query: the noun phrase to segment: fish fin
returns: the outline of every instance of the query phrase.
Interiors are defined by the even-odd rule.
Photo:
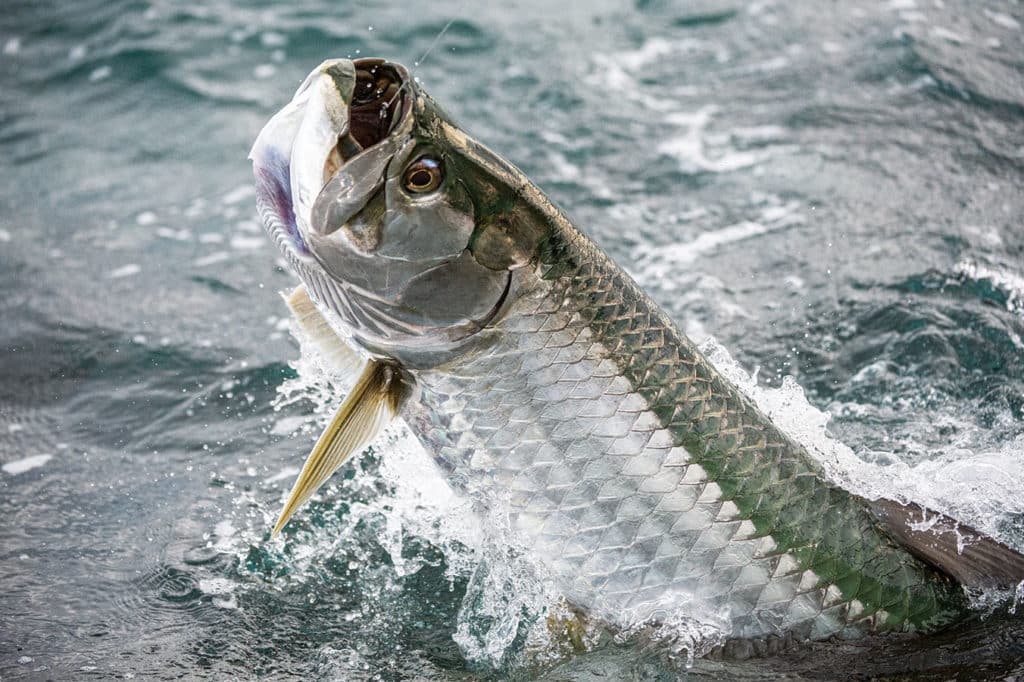
[[[343,376],[352,376],[360,370],[364,361],[331,326],[312,300],[305,285],[301,283],[284,299],[303,333],[316,347],[329,366]]]
[[[996,540],[948,516],[925,508],[915,503],[905,504],[885,498],[869,502],[870,509],[891,537],[915,556],[968,587],[1011,589],[1024,580],[1024,556]]]
[[[351,455],[373,441],[398,412],[405,393],[405,387],[395,365],[369,360],[348,396],[342,403],[314,446],[272,531],[272,537],[278,533],[291,517],[344,462]]]

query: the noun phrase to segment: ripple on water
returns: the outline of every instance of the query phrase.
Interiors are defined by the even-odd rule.
[[[257,130],[313,65],[328,56],[392,56],[409,64],[426,52],[455,10],[442,4],[374,3],[105,2],[13,4],[0,31],[0,160],[6,184],[0,235],[0,529],[0,676],[25,677],[452,679],[514,676],[516,641],[543,612],[543,579],[508,555],[502,526],[450,492],[426,455],[405,443],[402,433],[354,461],[275,542],[267,535],[293,478],[346,381],[295,387],[323,369],[282,364],[290,355],[275,291],[293,281],[257,240],[247,150]],[[833,3],[824,22],[819,2],[638,1],[631,6],[616,2],[467,6],[415,73],[465,128],[527,170],[697,338],[714,334],[748,366],[763,364],[767,407],[796,420],[787,426],[839,472],[867,490],[900,491],[957,514],[1022,548],[1021,275],[1021,15],[1014,3],[933,2]],[[750,664],[696,660],[696,679],[883,677],[1020,677],[1024,650],[1019,620],[990,618],[936,637],[818,644]],[[552,671],[549,679],[675,679],[674,673],[637,644],[611,644]],[[833,451],[828,432],[852,447]],[[834,412],[829,423],[811,404]]]

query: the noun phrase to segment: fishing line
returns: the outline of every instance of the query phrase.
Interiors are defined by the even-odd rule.
[[[420,66],[431,52],[440,40],[449,29],[456,19],[452,17],[445,25],[437,35],[419,60],[413,62],[414,67]],[[461,12],[461,5],[458,12]]]
[[[418,67],[422,65],[439,42],[456,20],[460,16],[465,5],[464,1],[458,8],[456,12],[456,16],[449,20],[439,32],[419,59],[413,62],[413,67]],[[402,84],[385,106],[384,111],[388,110],[397,97],[401,94],[408,84],[408,82],[403,82]]]

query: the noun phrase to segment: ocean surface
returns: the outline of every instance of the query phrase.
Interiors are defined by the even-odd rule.
[[[520,166],[659,301],[734,379],[848,486],[865,494],[898,494],[941,509],[1024,551],[1024,4],[1017,0],[772,1],[695,0],[446,2],[4,1],[0,25],[0,680],[133,679],[612,679],[1024,679],[1024,612],[979,593],[977,619],[938,635],[809,645],[766,659],[734,662],[670,660],[634,641],[607,641],[571,660],[530,642],[544,618],[544,588],[524,557],[446,487],[428,458],[401,428],[357,459],[273,542],[268,531],[319,429],[345,388],[347,378],[326,376],[293,339],[281,293],[294,285],[257,221],[247,152],[258,131],[317,63],[329,57],[380,56],[405,63],[463,128]]]

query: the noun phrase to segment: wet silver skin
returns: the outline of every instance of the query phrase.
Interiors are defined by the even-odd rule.
[[[515,168],[458,130],[398,65],[375,60],[334,60],[314,69],[291,103],[269,122],[252,149],[260,211],[271,235],[335,331],[366,356],[395,369],[410,389],[400,413],[457,487],[485,506],[506,512],[515,540],[542,565],[568,601],[602,622],[624,629],[697,618],[739,641],[770,637],[818,639],[873,631],[934,629],[963,616],[967,603],[951,576],[979,586],[1001,571],[1004,586],[1024,577],[1024,558],[984,537],[962,554],[952,538],[906,530],[915,509],[894,503],[882,508],[826,481],[819,464],[714,368],[644,292]],[[428,191],[414,191],[409,175],[425,157],[444,171],[442,180]]]

